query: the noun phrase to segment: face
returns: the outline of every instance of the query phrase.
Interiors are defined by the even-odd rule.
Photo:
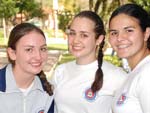
[[[109,25],[109,39],[110,43],[115,51],[116,51],[117,55],[122,58],[133,59],[137,59],[135,58],[141,57],[144,52],[146,48],[147,34],[147,32],[143,32],[139,24],[139,21],[135,18],[124,14],[120,14],[116,16],[111,20],[111,21]]]
[[[25,35],[17,42],[16,46],[16,50],[12,50],[11,48],[8,48],[8,53],[11,59],[14,60],[15,60],[15,64],[14,69],[15,70],[21,73],[27,73],[28,75],[33,74],[31,75],[35,74],[34,75],[40,72],[42,69],[47,59],[47,50],[46,41],[44,37],[40,34],[34,31],[31,32]]]
[[[98,40],[95,39],[95,33],[94,31],[95,23],[89,19],[81,17],[76,17],[71,24],[70,29],[68,35],[68,40],[69,50],[73,56],[74,55],[77,59],[78,64],[80,62],[89,62],[95,60],[96,56],[96,45],[99,45]]]

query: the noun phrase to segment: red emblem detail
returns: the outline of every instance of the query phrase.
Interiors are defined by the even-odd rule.
[[[41,110],[37,113],[44,113],[44,110]]]
[[[86,90],[85,93],[85,98],[88,100],[95,100],[96,96],[96,93],[93,93],[91,89],[92,88],[90,88]]]

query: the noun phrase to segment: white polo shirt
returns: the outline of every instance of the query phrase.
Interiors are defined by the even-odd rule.
[[[129,78],[128,78],[126,83],[123,86],[121,90],[119,90],[114,100],[113,107],[114,113],[150,113],[150,56],[148,56],[142,60],[129,75]]]
[[[104,62],[102,68],[104,75],[104,79],[103,86],[101,90],[95,94],[91,93],[90,89],[91,85],[93,82],[95,77],[95,73],[98,67],[97,65],[98,65],[97,61],[92,62],[91,64],[85,65],[77,65],[75,61],[71,61],[73,62],[66,63],[61,65],[56,68],[52,81],[54,83],[55,89],[55,95],[54,97],[56,105],[56,109],[55,113],[109,113],[111,106],[113,97],[115,92],[121,85],[124,82],[126,73],[121,69],[105,61]]]

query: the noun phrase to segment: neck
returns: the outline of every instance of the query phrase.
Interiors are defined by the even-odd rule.
[[[35,75],[29,75],[29,73],[25,73],[21,72],[18,70],[14,68],[13,69],[13,73],[17,86],[20,88],[26,89],[27,88],[31,85],[34,79]]]
[[[150,55],[150,51],[147,49],[145,49],[145,51],[143,53],[139,55],[135,58],[136,57],[129,58],[127,59],[130,67],[132,71],[139,63],[139,62],[143,60],[146,56]]]
[[[89,64],[98,59],[95,58],[97,57],[91,59],[87,59],[83,58],[84,59],[78,58],[76,59],[76,63],[80,65],[84,65]]]

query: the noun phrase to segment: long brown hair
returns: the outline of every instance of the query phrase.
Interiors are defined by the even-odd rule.
[[[12,30],[10,33],[9,39],[8,42],[8,47],[9,47],[14,50],[16,50],[16,45],[19,40],[25,35],[32,31],[37,31],[35,32],[40,33],[45,39],[45,36],[42,30],[34,25],[29,23],[23,23],[16,25]],[[46,76],[42,70],[39,74],[36,75],[39,76],[40,79],[42,83],[43,87],[47,92],[50,96],[51,95],[53,94],[52,87],[52,85],[47,81]],[[15,65],[15,61],[11,60],[8,54],[8,59],[11,64],[14,65]]]
[[[105,37],[101,43],[98,48],[99,48],[98,55],[98,59],[97,57],[98,63],[98,68],[95,74],[95,79],[92,84],[91,87],[91,88],[94,93],[101,89],[101,88],[103,84],[103,72],[101,66],[102,68],[103,58],[103,47],[105,43],[105,41],[104,43]],[[106,33],[105,32],[104,25],[102,20],[95,12],[89,11],[83,11],[81,12],[74,17],[77,18],[75,17],[79,17],[83,18],[81,17],[87,18],[94,22],[95,23],[95,27],[94,31],[96,35],[95,38],[98,39],[100,35],[104,35],[104,37]]]

